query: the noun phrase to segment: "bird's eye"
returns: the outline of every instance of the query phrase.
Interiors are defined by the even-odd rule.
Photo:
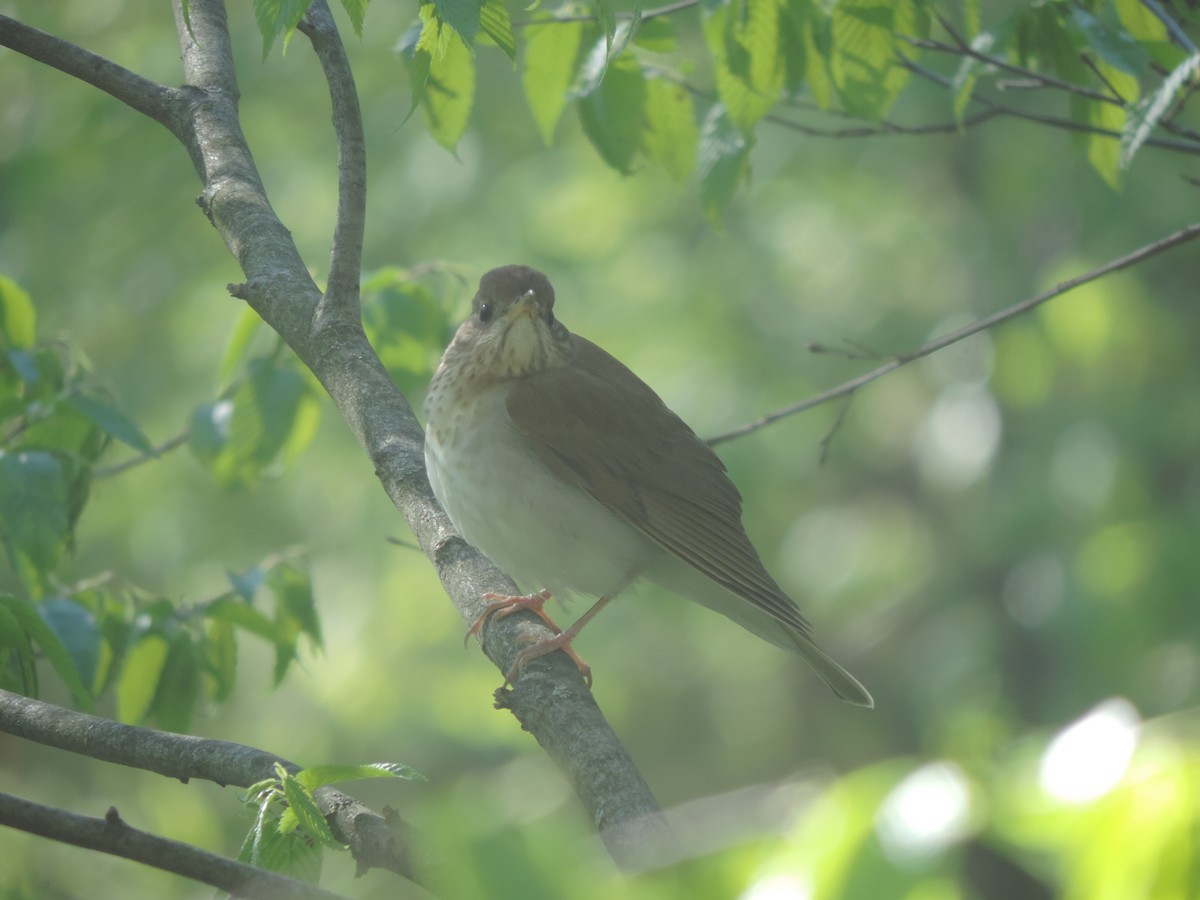
[[[493,314],[493,307],[488,303],[483,303],[480,307],[478,315],[481,322],[485,324],[491,321]]]

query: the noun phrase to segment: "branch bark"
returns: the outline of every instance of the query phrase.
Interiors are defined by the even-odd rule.
[[[372,461],[384,489],[405,518],[464,620],[473,622],[482,610],[484,592],[516,593],[510,578],[458,537],[434,499],[423,468],[423,430],[366,339],[356,296],[361,246],[361,192],[365,177],[361,122],[340,38],[322,0],[310,10],[304,30],[312,40],[329,82],[339,145],[339,219],[336,227],[328,292],[324,296],[314,283],[289,234],[272,209],[239,123],[237,83],[223,3],[218,0],[191,0],[188,29],[177,0],[175,11],[186,85],[176,92],[153,85],[102,59],[103,90],[161,123],[179,138],[192,159],[203,186],[199,202],[247,277],[244,284],[230,286],[281,336],[321,381]],[[532,663],[503,703],[558,764],[582,801],[616,863],[627,869],[642,868],[674,850],[674,843],[650,789],[610,727],[574,666],[560,653]],[[34,40],[12,19],[0,18],[0,43],[94,84],[71,45],[57,38]],[[536,616],[513,615],[490,626],[484,650],[502,672],[508,672],[522,639],[550,636]]]
[[[137,768],[184,781],[202,779],[224,786],[248,787],[261,779],[273,777],[276,762],[295,772],[301,768],[287,759],[246,745],[138,727],[79,712],[0,690],[0,732],[102,761]],[[409,879],[424,883],[414,827],[397,819],[391,822],[351,797],[326,786],[315,793],[319,807],[330,823],[336,837],[350,846],[360,872],[372,867],[386,868]]]
[[[340,896],[304,882],[228,859],[193,846],[135,829],[121,819],[115,807],[110,807],[104,819],[88,817],[53,808],[0,792],[0,823],[58,841],[123,857],[215,887],[236,897],[253,897],[262,900],[343,900]]]

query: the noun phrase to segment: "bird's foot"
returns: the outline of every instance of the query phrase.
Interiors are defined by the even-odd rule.
[[[524,640],[533,644],[520,651],[515,658],[512,666],[499,690],[502,691],[516,681],[525,665],[533,660],[560,649],[574,662],[589,688],[592,684],[592,675],[590,667],[576,652],[571,645],[577,630],[573,628],[565,632],[553,625],[558,633],[553,637],[534,642],[534,638],[526,637]]]
[[[472,635],[479,635],[486,624],[492,617],[501,618],[526,608],[540,617],[555,634],[561,634],[563,629],[556,624],[544,610],[544,605],[552,596],[548,590],[521,596],[516,596],[493,593],[483,594],[482,599],[490,601],[468,630],[464,638],[464,647]]]

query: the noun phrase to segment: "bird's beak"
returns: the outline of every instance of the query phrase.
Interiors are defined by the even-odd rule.
[[[531,319],[536,320],[539,316],[539,310],[535,298],[534,292],[531,289],[521,296],[516,303],[511,309],[511,315],[514,321],[521,316],[527,316]]]

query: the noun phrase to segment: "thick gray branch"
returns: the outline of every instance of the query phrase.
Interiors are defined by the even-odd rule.
[[[116,809],[111,806],[103,819],[84,816],[42,805],[0,792],[0,824],[66,843],[123,857],[215,887],[236,897],[249,897],[273,900],[339,900],[340,896],[306,883],[213,854],[193,846],[154,835],[131,827],[121,819]]]

